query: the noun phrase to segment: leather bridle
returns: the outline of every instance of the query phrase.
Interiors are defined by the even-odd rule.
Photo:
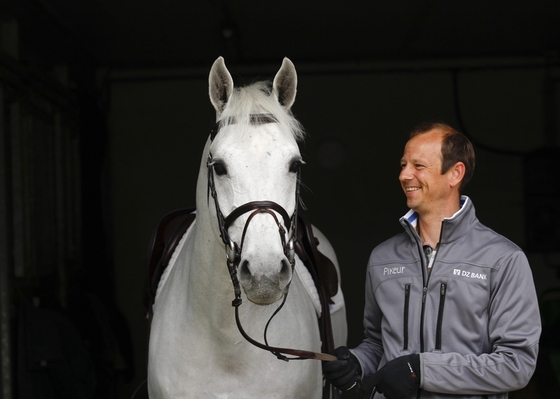
[[[289,288],[288,284],[282,303],[278,309],[272,315],[266,326],[264,334],[265,345],[251,338],[242,327],[239,315],[239,307],[242,302],[240,284],[237,275],[246,232],[251,221],[257,214],[266,213],[272,217],[277,225],[284,253],[290,263],[293,273],[295,264],[295,256],[294,241],[297,237],[297,212],[299,203],[303,205],[300,195],[300,171],[298,170],[295,195],[295,208],[291,218],[283,207],[275,202],[266,200],[260,201],[252,201],[241,205],[236,208],[226,217],[222,214],[219,204],[214,181],[213,158],[210,152],[207,159],[208,189],[208,202],[210,194],[214,201],[220,235],[225,246],[228,270],[233,285],[235,297],[231,304],[235,309],[236,323],[240,332],[245,339],[255,346],[271,352],[280,359],[285,361],[307,359],[328,360],[337,360],[333,355],[303,350],[274,347],[268,345],[266,334],[269,323],[282,307],[286,301]],[[229,227],[241,216],[250,212],[243,229],[241,240],[239,244],[232,240],[229,234]],[[249,121],[253,124],[276,123],[277,119],[271,114],[252,114]],[[209,136],[212,142],[222,126],[219,120]],[[234,119],[230,118],[229,123],[235,123]],[[276,214],[277,212],[281,217],[281,221]],[[295,357],[287,357],[283,355],[289,355]]]

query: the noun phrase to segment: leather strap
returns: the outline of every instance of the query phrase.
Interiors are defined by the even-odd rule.
[[[279,121],[271,114],[249,114],[249,120],[251,124],[256,125],[271,123],[275,123]],[[211,129],[210,140],[213,141],[221,128],[223,126],[236,123],[236,117],[230,117],[226,120],[228,121],[222,120],[217,121]]]
[[[330,353],[335,349],[329,305],[331,301],[330,298],[337,294],[338,288],[338,276],[334,265],[331,260],[321,253],[317,247],[319,243],[317,238],[313,234],[312,227],[304,214],[300,213],[298,220],[298,236],[295,246],[296,252],[300,257],[309,271],[313,279],[318,292],[321,305],[321,316],[319,319],[319,325],[322,342],[322,352],[326,353]]]
[[[281,215],[284,220],[284,225],[289,229],[291,225],[291,220],[289,216],[284,208],[278,204],[272,201],[253,201],[248,203],[243,204],[234,209],[224,220],[224,227],[226,231],[227,231],[231,224],[239,217],[245,213],[258,209],[263,210],[271,209],[277,212]]]

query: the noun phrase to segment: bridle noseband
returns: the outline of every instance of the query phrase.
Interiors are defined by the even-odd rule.
[[[248,202],[237,207],[225,218],[219,206],[215,185],[213,167],[214,163],[210,152],[207,159],[208,189],[208,201],[211,194],[214,201],[220,235],[225,246],[228,270],[233,285],[235,297],[231,304],[235,309],[236,323],[241,334],[250,343],[262,349],[269,351],[282,360],[316,359],[321,360],[336,360],[336,357],[327,354],[301,350],[273,347],[268,345],[266,335],[269,323],[283,306],[286,300],[289,286],[287,286],[282,303],[271,317],[266,326],[264,334],[265,344],[255,341],[245,332],[240,322],[238,309],[242,302],[240,285],[237,274],[245,237],[249,224],[257,214],[267,213],[272,217],[277,225],[284,253],[290,264],[293,272],[295,264],[295,256],[294,241],[297,237],[297,212],[299,203],[305,208],[300,198],[300,173],[298,169],[295,197],[295,208],[291,218],[283,207],[275,202],[266,200]],[[240,244],[233,241],[229,235],[229,227],[241,216],[250,212],[244,226]],[[271,114],[252,114],[249,121],[253,124],[276,123],[277,119]],[[216,137],[222,124],[219,120],[210,135],[211,142]],[[235,123],[234,119],[230,118],[229,123]],[[280,215],[282,220],[280,221],[276,213]],[[288,358],[285,354],[295,356]]]

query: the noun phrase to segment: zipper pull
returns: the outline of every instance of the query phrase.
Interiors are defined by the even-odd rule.
[[[425,303],[426,299],[427,289],[427,287],[424,287],[423,290],[422,299],[422,303]]]

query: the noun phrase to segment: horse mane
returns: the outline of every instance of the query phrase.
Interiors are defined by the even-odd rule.
[[[302,141],[305,137],[305,132],[302,125],[294,116],[290,110],[281,105],[273,95],[270,81],[260,81],[247,86],[235,88],[224,110],[219,118],[221,126],[225,126],[234,123],[238,125],[246,126],[251,125],[250,114],[271,114],[278,121],[279,125],[291,132],[296,141]]]

